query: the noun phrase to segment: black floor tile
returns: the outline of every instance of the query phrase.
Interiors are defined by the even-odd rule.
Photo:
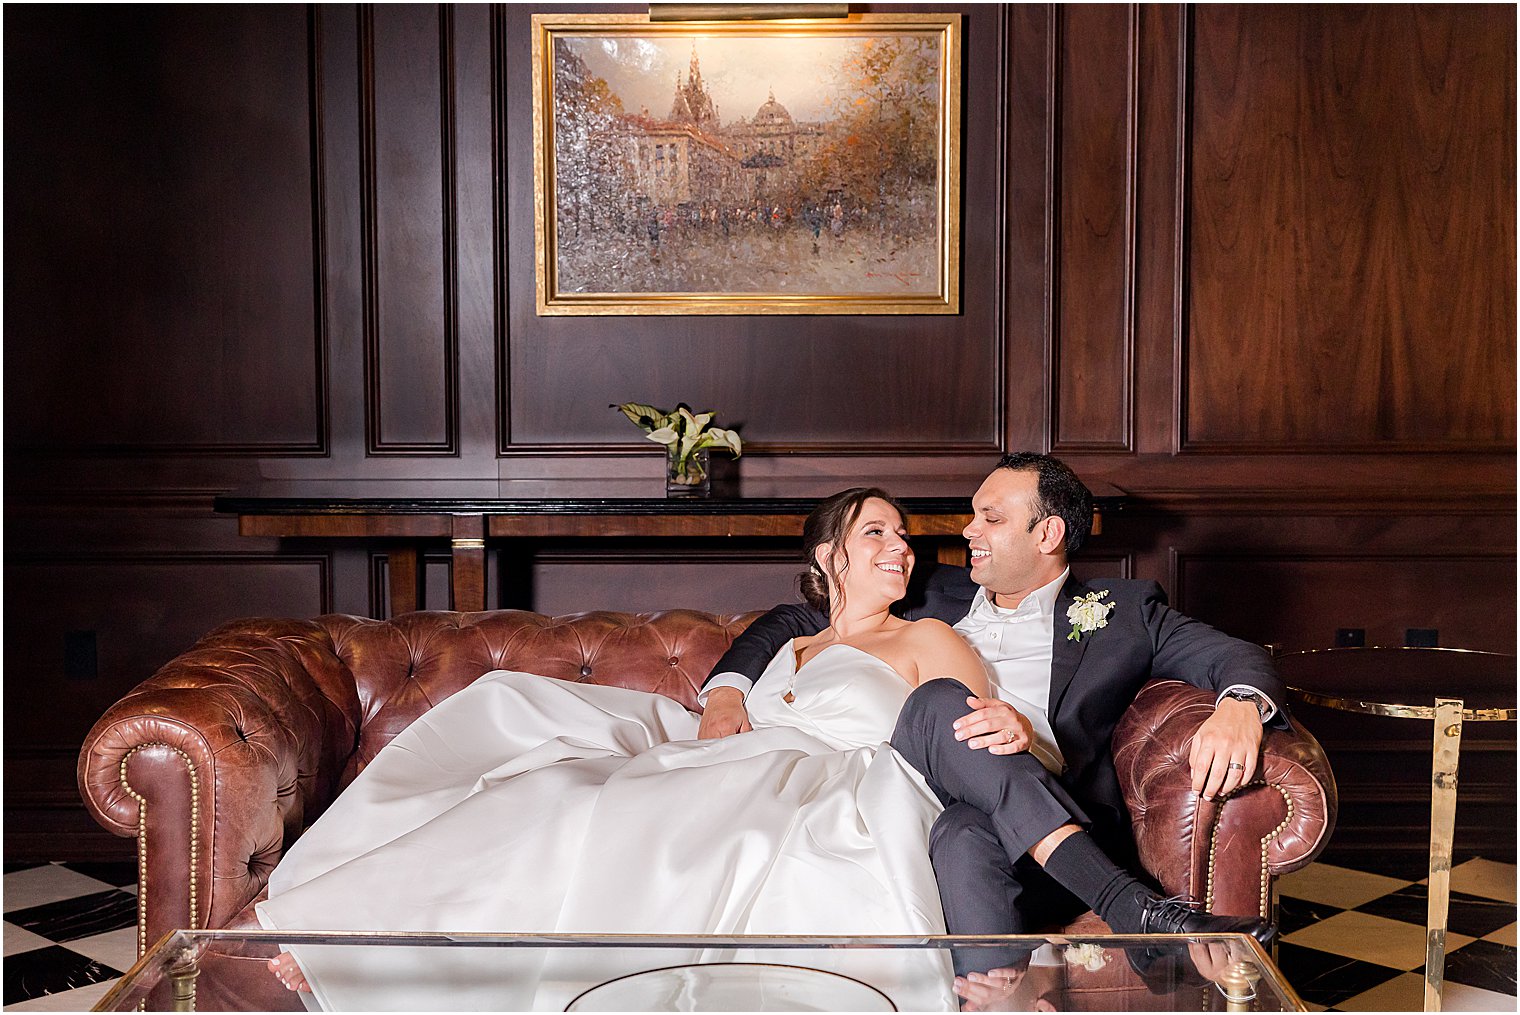
[[[4,1005],[11,1005],[47,994],[83,987],[121,976],[122,972],[60,946],[51,946],[8,956],[4,959]]]
[[[1406,852],[1389,853],[1374,855],[1360,851],[1337,854],[1332,850],[1328,850],[1317,858],[1317,862],[1409,881],[1418,881],[1427,878],[1429,873],[1428,858],[1425,854]]]
[[[55,942],[64,942],[132,926],[137,923],[137,898],[132,894],[114,889],[4,913],[5,920]]]
[[[1486,941],[1475,941],[1447,954],[1445,961],[1445,980],[1451,982],[1512,995],[1517,993],[1517,948]]]
[[[43,866],[47,863],[39,862],[5,862],[3,865],[3,873],[8,874]]]
[[[1331,1007],[1402,974],[1398,970],[1283,942],[1278,944],[1278,965],[1287,981],[1306,1002]]]
[[[121,862],[62,862],[59,866],[117,887],[134,886],[138,881],[138,868],[136,863],[127,861]]]
[[[1451,891],[1448,915],[1448,929],[1452,932],[1473,937],[1481,937],[1516,921],[1516,905]],[[1356,907],[1356,911],[1425,926],[1427,917],[1428,893],[1426,886],[1413,885]]]
[[[1316,862],[1412,881],[1425,880],[1429,875],[1429,857],[1425,852],[1405,851],[1375,854],[1362,850],[1338,851],[1332,846],[1318,857]],[[1451,866],[1455,867],[1470,860],[1480,858],[1480,854],[1469,850],[1455,849],[1453,854]],[[1516,863],[1513,858],[1491,856],[1487,858],[1510,864]]]
[[[1288,896],[1280,896],[1278,910],[1279,930],[1282,935],[1286,935],[1314,924],[1342,912],[1341,908],[1329,904],[1309,901]]]

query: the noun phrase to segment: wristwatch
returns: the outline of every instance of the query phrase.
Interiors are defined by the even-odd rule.
[[[1223,696],[1236,700],[1251,702],[1256,707],[1259,719],[1265,719],[1267,708],[1261,696],[1253,691],[1237,688],[1225,692]]]

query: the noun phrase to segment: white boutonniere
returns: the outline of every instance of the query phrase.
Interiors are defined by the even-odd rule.
[[[1104,590],[1077,597],[1067,611],[1067,617],[1073,627],[1068,636],[1068,640],[1080,642],[1082,635],[1091,633],[1106,626],[1108,622],[1107,618],[1116,605],[1112,602],[1100,603],[1101,599],[1109,594],[1109,590]]]
[[[1090,972],[1095,972],[1103,968],[1107,963],[1108,959],[1105,949],[1098,945],[1089,943],[1067,946],[1064,950],[1063,957],[1066,963],[1081,967]]]

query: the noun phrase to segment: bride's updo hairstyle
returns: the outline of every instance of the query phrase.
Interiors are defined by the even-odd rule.
[[[851,488],[834,495],[820,503],[807,518],[803,532],[803,557],[809,568],[797,577],[801,593],[807,604],[827,615],[831,615],[828,580],[817,562],[817,549],[827,543],[830,549],[825,558],[825,566],[843,596],[843,577],[848,568],[848,559],[844,545],[866,502],[874,498],[888,503],[899,515],[906,527],[908,515],[893,497],[880,488]]]

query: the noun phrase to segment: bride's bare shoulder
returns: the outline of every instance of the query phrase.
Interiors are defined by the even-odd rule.
[[[960,636],[952,627],[941,620],[934,618],[921,618],[907,623],[903,631],[911,637],[931,641],[938,641],[942,642],[948,639],[960,640]]]

